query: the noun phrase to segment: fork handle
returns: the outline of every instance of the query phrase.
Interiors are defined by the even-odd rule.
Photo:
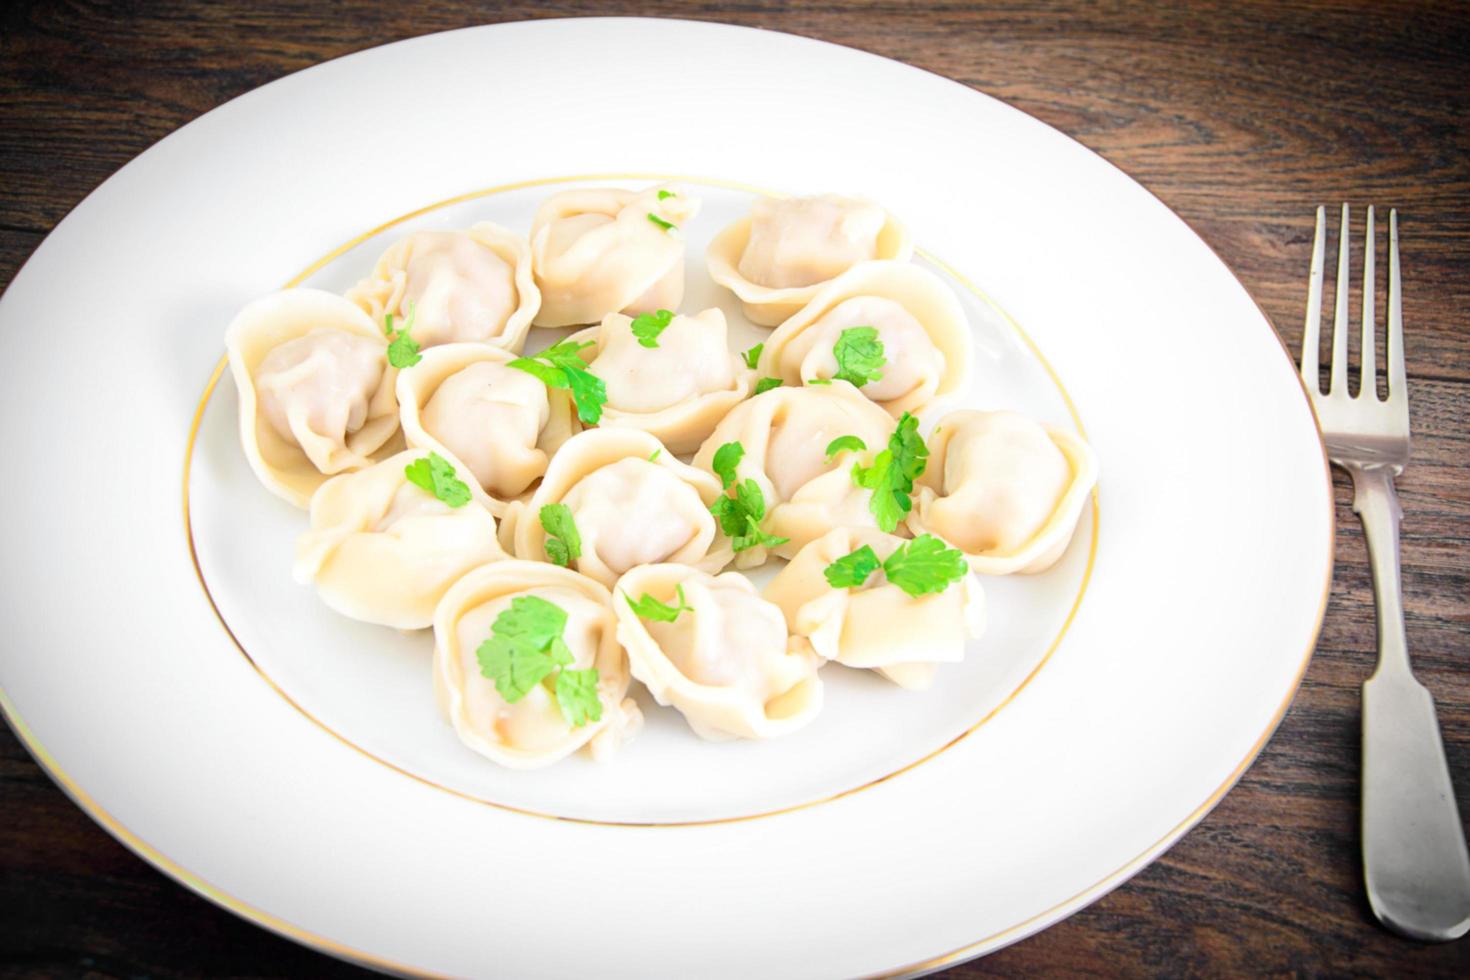
[[[1349,467],[1355,486],[1354,508],[1362,522],[1369,551],[1376,601],[1379,656],[1377,669],[1363,686],[1362,777],[1362,839],[1366,889],[1374,913],[1387,927],[1417,940],[1436,941],[1454,940],[1470,930],[1470,862],[1431,695],[1412,675],[1407,654],[1399,566],[1399,524],[1401,512],[1393,487],[1393,470],[1387,466]]]

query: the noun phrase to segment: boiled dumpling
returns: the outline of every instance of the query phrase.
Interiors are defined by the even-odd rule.
[[[894,419],[844,380],[827,385],[773,388],[738,405],[720,423],[694,456],[694,465],[713,474],[714,457],[721,446],[737,441],[744,451],[736,470],[739,479],[753,478],[763,491],[768,517],[764,530],[773,535],[793,539],[775,548],[777,554],[789,558],[803,543],[850,518],[861,526],[875,526],[868,507],[869,491],[853,486],[850,474],[854,454],[844,453],[828,458],[827,447],[840,436],[857,436],[871,452],[882,451],[894,429]],[[736,566],[747,569],[766,561],[766,548],[756,547],[737,553]]]
[[[856,668],[875,669],[901,687],[923,690],[931,685],[939,663],[962,661],[968,639],[979,638],[985,627],[984,595],[976,576],[960,563],[961,577],[938,592],[913,596],[889,580],[882,569],[875,569],[864,583],[853,587],[834,587],[825,574],[831,564],[866,546],[871,548],[879,561],[886,561],[899,547],[911,547],[915,543],[877,531],[838,528],[807,545],[767,586],[762,595],[782,609],[792,635],[804,638],[821,658]]]
[[[660,564],[637,567],[621,576],[614,591],[614,609],[619,621],[618,638],[628,653],[633,676],[644,683],[657,701],[680,711],[697,734],[710,740],[775,737],[801,728],[815,717],[822,704],[822,686],[817,674],[819,661],[803,643],[793,647],[781,609],[760,597],[748,579],[735,572],[712,577],[682,565]],[[632,603],[646,602],[645,595],[657,603],[652,616],[642,616]]]
[[[652,435],[632,429],[591,429],[570,438],[553,458],[541,483],[529,499],[512,504],[505,519],[513,523],[514,554],[523,559],[548,560],[547,531],[542,516],[547,505],[561,504],[570,512],[579,542],[580,555],[570,559],[570,566],[609,587],[627,570],[642,564],[672,562],[714,573],[730,562],[731,548],[708,508],[720,494],[720,482],[709,474],[681,462]]]
[[[578,189],[558,193],[544,202],[534,217],[531,234],[533,267],[543,303],[534,324],[547,327],[599,323],[609,313],[622,312],[634,315],[663,308],[677,309],[684,293],[684,243],[680,230],[698,212],[699,202],[677,188],[662,185],[637,192],[614,188]]]
[[[464,745],[504,766],[520,770],[547,766],[587,746],[594,758],[604,759],[639,730],[644,719],[634,700],[625,697],[630,683],[627,658],[616,637],[617,626],[608,589],[580,574],[545,563],[509,560],[477,568],[456,582],[441,599],[433,619],[435,642],[433,668],[436,698]],[[492,652],[478,653],[496,635],[499,618],[514,609],[524,612],[528,599],[533,610],[561,617],[559,636],[570,661],[546,664],[551,670],[540,679],[506,678],[507,693],[501,692]],[[581,709],[565,698],[564,684],[584,695]]]
[[[824,284],[860,262],[878,259],[909,260],[913,247],[905,227],[875,203],[828,194],[813,197],[761,198],[754,203],[751,215],[732,224],[719,233],[708,248],[707,263],[711,279],[737,294],[750,321],[772,327],[799,311]]]
[[[973,568],[986,575],[1044,571],[1060,558],[1073,534],[1083,507],[1097,479],[1097,462],[1090,448],[1077,436],[1055,429],[1047,429],[1017,412],[960,410],[942,417],[929,441],[931,454],[926,472],[917,480],[915,502],[907,523],[914,533],[933,533],[966,553]]]
[[[918,266],[892,261],[859,263],[823,286],[801,310],[780,325],[765,343],[760,361],[761,375],[779,377],[789,385],[839,377],[839,354],[866,346],[881,348],[880,362],[871,381],[865,373],[858,390],[896,416],[920,410],[934,398],[955,391],[967,382],[971,359],[971,335],[961,307],[951,290],[934,274]]]
[[[228,358],[239,396],[239,424],[243,448],[254,472],[271,491],[300,507],[306,507],[316,489],[333,474],[360,469],[401,447],[395,438],[399,424],[393,384],[396,372],[387,362],[385,336],[360,309],[338,296],[315,289],[290,289],[258,299],[242,309],[227,329],[226,342]]]
[[[649,432],[675,453],[693,452],[727,413],[749,395],[756,373],[727,347],[727,325],[723,312],[714,307],[696,315],[668,315],[665,327],[656,335],[654,348],[640,342],[633,329],[634,319],[622,314],[609,314],[599,326],[573,335],[572,340],[594,342],[583,354],[592,373],[605,381],[607,398],[599,425],[606,427],[627,427]]]
[[[471,487],[494,514],[501,514],[506,503],[525,492],[545,471],[551,456],[580,427],[567,390],[549,388],[535,376],[508,366],[514,355],[481,343],[446,344],[424,352],[421,362],[399,373],[397,387],[404,433],[410,447],[437,451],[457,467],[475,476]]]
[[[447,502],[409,479],[408,468],[426,469],[434,458],[422,451],[408,450],[358,472],[341,475],[325,483],[311,499],[310,528],[297,539],[294,575],[301,584],[314,584],[326,604],[347,617],[406,630],[430,626],[435,605],[453,583],[471,568],[507,557],[497,542],[495,517],[475,499],[452,468],[448,474],[461,483],[461,492]],[[449,469],[440,456],[439,465]]]
[[[525,238],[489,222],[481,222],[464,231],[418,231],[397,242],[380,257],[371,275],[357,284],[346,296],[368,313],[375,324],[383,327],[386,315],[393,314],[395,329],[403,329],[412,312],[411,336],[423,348],[454,342],[481,341],[518,353],[542,301],[532,276],[530,248]]]

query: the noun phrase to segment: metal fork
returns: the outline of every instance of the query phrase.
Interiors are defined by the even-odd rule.
[[[1343,204],[1340,235],[1329,391],[1321,393],[1318,359],[1323,280],[1325,209],[1318,207],[1300,371],[1314,405],[1331,461],[1351,474],[1355,492],[1353,506],[1363,524],[1372,570],[1377,613],[1378,665],[1363,687],[1361,829],[1366,890],[1372,910],[1385,927],[1426,942],[1457,939],[1470,929],[1470,860],[1451,784],[1432,696],[1412,675],[1406,646],[1399,565],[1400,507],[1392,483],[1410,459],[1408,396],[1403,346],[1402,306],[1396,211],[1390,211],[1388,320],[1386,334],[1387,400],[1377,395],[1374,340],[1374,210],[1366,210],[1359,394],[1348,391],[1349,272],[1349,207]]]

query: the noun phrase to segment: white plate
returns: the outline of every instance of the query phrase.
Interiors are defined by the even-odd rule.
[[[388,968],[458,974],[845,975],[922,970],[999,947],[1057,920],[1126,879],[1202,817],[1250,763],[1286,709],[1312,648],[1329,584],[1332,521],[1325,461],[1305,395],[1268,322],[1210,250],[1158,201],[1093,154],[1026,116],[949,81],[873,56],[780,34],[666,20],[577,20],[505,25],[420,38],[341,59],[267,86],[188,125],[112,177],[47,238],[0,302],[12,404],[0,425],[11,464],[0,528],[3,705],[12,725],[62,785],[104,826],[183,883],[265,926],[332,952]],[[741,186],[870,194],[906,218],[921,247],[996,301],[955,279],[977,333],[977,404],[1015,406],[1061,424],[1081,420],[1103,463],[1100,494],[1062,565],[1038,579],[990,582],[992,633],[923,696],[834,669],[823,716],[808,731],[771,745],[698,743],[666,712],[606,768],[576,758],[543,773],[504,773],[462,749],[433,712],[421,637],[401,637],[335,618],[288,578],[290,540],[303,519],[251,480],[232,433],[233,387],[211,383],[225,323],[242,303],[295,277],[341,289],[403,230],[491,218],[523,228],[540,197],[590,173],[626,185],[679,174],[708,201],[691,237],[707,236],[749,201]],[[723,299],[692,263],[690,307]]]

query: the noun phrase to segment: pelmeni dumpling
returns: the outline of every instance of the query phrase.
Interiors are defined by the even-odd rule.
[[[325,483],[311,499],[310,528],[297,539],[294,577],[303,584],[314,584],[325,604],[342,614],[361,621],[408,630],[430,626],[436,603],[456,580],[473,567],[508,557],[497,542],[495,518],[474,498],[455,508],[407,479],[406,468],[429,454],[409,449],[359,472],[341,475]]]
[[[838,528],[809,544],[769,582],[762,595],[782,609],[792,635],[804,638],[821,658],[856,668],[875,669],[901,687],[920,690],[931,686],[938,664],[963,660],[967,640],[980,637],[986,627],[983,589],[973,571],[939,592],[913,597],[886,579],[881,569],[873,573],[864,585],[853,588],[834,588],[823,574],[829,565],[866,545],[883,561],[908,541],[877,531]]]
[[[772,326],[781,323],[810,301],[824,284],[856,264],[875,259],[907,261],[914,250],[908,232],[890,213],[872,202],[826,194],[812,197],[760,198],[754,204],[751,215],[728,226],[715,237],[707,252],[708,271],[715,282],[733,291],[742,302],[746,316],[757,325]]]
[[[628,653],[633,676],[645,684],[659,704],[676,707],[696,733],[705,739],[766,738],[787,734],[811,722],[822,706],[822,685],[817,673],[820,662],[804,642],[792,644],[781,609],[760,597],[748,579],[736,572],[711,576],[682,565],[661,564],[636,567],[621,577],[614,590],[614,609],[619,621],[618,638]],[[680,610],[672,622],[641,618],[630,604],[646,596]]]
[[[868,491],[852,486],[850,452],[829,459],[825,450],[840,436],[857,436],[873,453],[882,450],[894,428],[893,418],[843,380],[828,385],[774,388],[740,404],[724,418],[694,456],[694,466],[712,473],[715,454],[724,443],[739,442],[745,451],[736,470],[738,479],[753,478],[763,491],[767,510],[766,533],[793,538],[791,542],[777,547],[776,553],[789,557],[803,543],[850,518],[864,526],[872,526],[867,509]],[[767,560],[766,548],[758,547],[742,551],[736,557],[737,568],[750,568]],[[789,502],[794,506],[789,513],[784,509]]]
[[[580,189],[558,193],[544,202],[534,217],[531,234],[534,273],[543,301],[534,325],[548,327],[598,323],[609,313],[622,312],[634,315],[663,308],[677,309],[684,293],[684,243],[680,230],[699,210],[699,202],[674,186],[661,186],[635,191],[612,188]]]
[[[514,551],[518,558],[545,561],[547,533],[540,518],[542,507],[560,503],[570,509],[580,541],[580,556],[571,560],[571,567],[609,587],[627,570],[639,565],[672,562],[715,573],[729,563],[732,555],[730,542],[720,531],[709,507],[720,494],[720,482],[707,473],[681,462],[651,434],[631,429],[591,429],[573,436],[558,450],[533,496],[509,506],[505,520],[513,522]]]
[[[385,336],[359,308],[335,294],[313,289],[289,289],[258,299],[239,311],[225,335],[228,358],[239,396],[239,422],[242,445],[253,470],[270,491],[304,509],[318,487],[334,474],[360,469],[401,448],[394,379],[397,372],[387,363]]]
[[[726,320],[722,311],[714,307],[696,315],[676,315],[656,337],[657,347],[642,345],[632,330],[634,319],[616,312],[605,317],[600,326],[572,335],[572,341],[592,341],[594,346],[581,352],[591,371],[606,383],[607,399],[599,424],[604,427],[627,427],[649,432],[675,453],[693,452],[727,413],[749,395],[756,375],[728,345]]]
[[[972,355],[970,331],[961,306],[949,288],[933,273],[914,265],[893,261],[860,262],[823,286],[800,311],[781,324],[764,344],[759,367],[762,375],[782,378],[789,385],[836,377],[840,371],[836,350],[846,331],[855,328],[873,328],[882,347],[881,377],[863,384],[858,390],[897,417],[906,411],[915,413],[936,397],[952,392],[967,383]]]
[[[549,388],[537,377],[507,365],[515,356],[499,348],[477,343],[446,344],[423,352],[421,362],[399,373],[396,385],[404,434],[410,447],[438,452],[459,470],[473,475],[470,487],[494,515],[503,513],[506,503],[525,492],[545,471],[552,454],[581,427],[567,391]]]
[[[411,311],[413,315],[411,334],[423,349],[451,342],[484,342],[518,353],[542,301],[533,279],[530,248],[525,238],[490,222],[480,222],[463,231],[419,231],[397,242],[380,257],[372,273],[346,294],[381,327],[387,314],[395,315],[394,327],[402,329]]]
[[[1097,479],[1097,462],[1092,450],[1077,435],[1043,427],[1025,416],[1009,411],[959,410],[942,417],[928,442],[931,453],[926,471],[916,483],[915,503],[907,524],[914,533],[934,533],[965,553],[975,571],[993,575],[1040,572],[1057,562],[1071,540],[1083,507]]]
[[[479,567],[455,582],[437,606],[433,621],[435,643],[433,668],[436,699],[464,745],[508,768],[529,769],[545,767],[587,746],[595,759],[603,760],[640,730],[643,718],[635,702],[626,696],[630,682],[627,658],[616,637],[617,626],[608,589],[582,575],[547,563],[509,560]],[[492,678],[485,675],[477,651],[492,635],[495,622],[519,597],[533,597],[555,605],[566,616],[561,637],[573,661],[558,669],[597,671],[596,692],[601,718],[572,725],[559,703],[555,673],[533,685],[512,703],[502,696]]]

